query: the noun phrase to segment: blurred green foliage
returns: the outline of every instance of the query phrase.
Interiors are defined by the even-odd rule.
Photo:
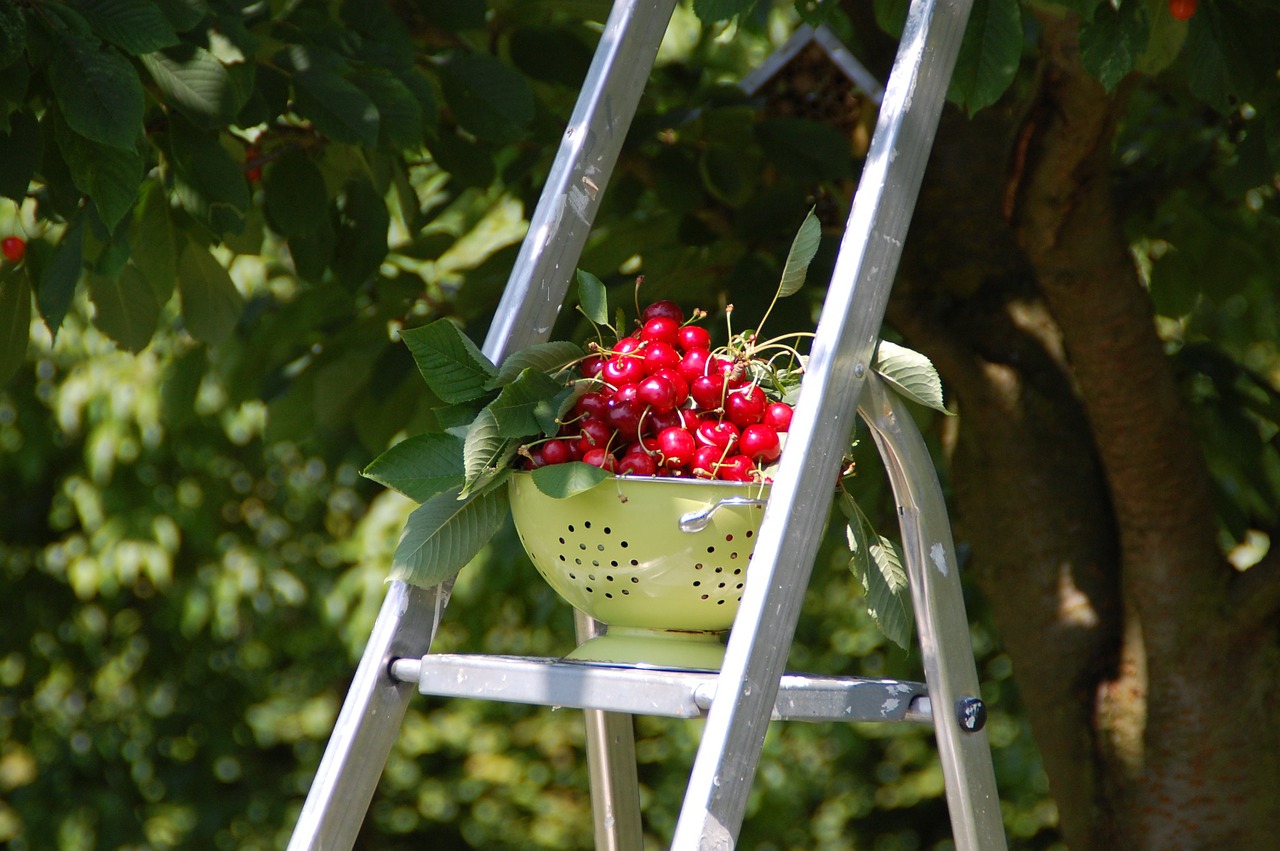
[[[388,443],[429,423],[433,406],[395,332],[446,315],[482,338],[609,5],[599,0],[406,0],[402,2],[28,2],[0,5],[0,187],[2,231],[28,237],[27,259],[0,268],[0,305],[36,305],[27,350],[10,333],[0,359],[13,376],[0,393],[0,844],[21,849],[283,848],[379,604],[392,550],[411,504],[357,475]],[[733,86],[796,22],[792,5],[727,1],[701,8],[749,12],[732,24],[702,26],[689,7],[678,12],[582,260],[623,298],[642,271],[645,297],[761,315],[796,225],[815,199],[828,222],[842,222],[855,169],[829,127],[807,119],[761,120],[758,105]],[[1256,6],[1228,4],[1192,32],[1195,55],[1218,63],[1172,70],[1173,87],[1138,103],[1118,157],[1134,197],[1153,199],[1130,223],[1171,350],[1179,354],[1208,435],[1242,434],[1215,456],[1229,543],[1274,514],[1280,478],[1275,460],[1275,328],[1274,130],[1233,106],[1227,124],[1200,106],[1251,63],[1224,64],[1220,44]],[[497,704],[419,699],[412,706],[359,842],[369,848],[588,848],[591,830],[579,714]],[[940,769],[927,728],[791,724],[771,727],[742,837],[743,848],[914,850],[950,847]],[[538,581],[507,527],[462,576],[435,644],[441,650],[561,655],[571,647],[571,613]],[[1056,816],[1004,654],[976,597],[969,604],[1007,830],[1015,848],[1055,848]],[[919,678],[918,659],[888,644],[865,616],[837,534],[820,556],[790,664],[800,671]],[[648,846],[659,848],[672,831],[700,724],[642,717],[636,723]],[[145,78],[147,135],[127,138],[41,61],[74,61],[94,38],[112,58],[97,71],[119,86],[126,119]],[[893,516],[869,441],[859,461],[860,502],[887,529]],[[778,306],[777,329],[811,327],[822,291],[816,286]],[[1239,275],[1210,274],[1203,260],[1223,233],[1237,233]],[[134,34],[111,28],[94,9],[164,8]],[[826,13],[852,44],[861,40],[831,3],[804,4],[806,18]],[[231,102],[175,84],[203,68]],[[127,180],[85,170],[106,145]],[[838,233],[826,236],[811,281],[826,281]],[[1000,75],[968,78],[970,97],[994,99]],[[578,315],[566,308],[555,337],[578,337]],[[986,13],[1008,24],[1018,4],[990,2]]]

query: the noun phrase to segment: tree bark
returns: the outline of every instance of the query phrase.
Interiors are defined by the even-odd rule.
[[[940,131],[890,309],[889,321],[936,362],[962,414],[950,442],[958,537],[972,546],[973,564],[1010,656],[1060,812],[1061,831],[1072,849],[1272,848],[1280,791],[1275,581],[1269,567],[1237,575],[1219,551],[1210,477],[1121,226],[1122,211],[1111,187],[1113,134],[1126,103],[1123,92],[1108,94],[1081,68],[1072,22],[1044,15],[1038,83],[1026,100],[986,111],[972,120],[948,114]]]

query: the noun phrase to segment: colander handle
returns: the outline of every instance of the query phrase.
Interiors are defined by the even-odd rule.
[[[679,519],[679,527],[682,532],[692,534],[704,530],[709,524],[715,512],[723,507],[754,506],[762,506],[766,504],[767,499],[735,496],[718,500],[707,508],[682,514]]]

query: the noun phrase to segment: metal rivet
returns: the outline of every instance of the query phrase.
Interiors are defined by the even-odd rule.
[[[854,373],[855,377],[859,379],[863,378],[865,371],[864,365],[860,363],[855,365],[854,369]]]
[[[984,703],[981,699],[974,697],[968,697],[958,701],[956,705],[957,719],[961,728],[967,732],[974,733],[983,729],[987,721],[987,711]]]

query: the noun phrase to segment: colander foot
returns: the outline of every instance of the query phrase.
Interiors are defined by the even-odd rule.
[[[609,627],[607,634],[588,640],[567,656],[568,660],[596,662],[622,666],[680,670],[721,670],[725,648],[720,639],[721,632],[693,632],[622,627]]]

